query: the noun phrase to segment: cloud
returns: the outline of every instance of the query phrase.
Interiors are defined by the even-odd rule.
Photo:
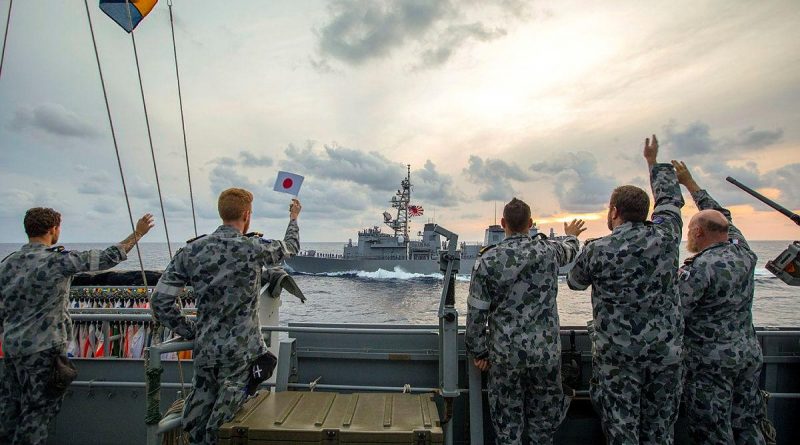
[[[122,190],[121,183],[118,176],[105,171],[96,171],[83,167],[79,168],[83,177],[77,188],[78,193],[86,195],[99,195],[106,196],[111,194],[115,195],[118,193],[122,196]],[[139,175],[126,175],[126,184],[128,196],[132,198],[150,199],[157,195],[155,183],[149,184]],[[88,174],[89,170],[94,173]]]
[[[282,162],[284,168],[306,176],[312,175],[318,178],[347,181],[355,184],[364,185],[376,190],[389,191],[395,190],[406,172],[406,165],[390,160],[383,155],[375,151],[368,152],[334,145],[326,145],[320,150],[315,148],[313,143],[309,143],[304,147],[300,148],[295,145],[291,144],[285,149],[286,160]]]
[[[0,208],[0,217],[10,217],[19,222],[19,227],[22,227],[24,215],[27,210],[34,207],[41,207],[52,208],[63,214],[67,213],[71,210],[60,197],[56,190],[52,189],[49,185],[40,183],[39,181],[33,181],[25,184],[25,189],[11,187],[5,188],[0,188],[0,200],[3,204]]]
[[[22,131],[30,128],[54,135],[87,139],[96,137],[100,134],[99,130],[79,115],[59,104],[46,103],[33,107],[18,107],[13,118],[8,125],[11,130]]]
[[[743,149],[760,149],[772,145],[781,141],[783,137],[783,129],[769,130],[755,130],[754,127],[748,127],[738,133],[736,137],[728,142],[728,145],[735,147],[739,147]]]
[[[315,220],[335,220],[341,222],[370,207],[372,195],[359,185],[340,181],[320,181],[315,178],[308,178],[303,185],[300,198],[303,204],[303,214],[313,216]],[[216,197],[222,190],[232,187],[242,187],[254,193],[254,218],[287,218],[289,195],[272,191],[272,176],[262,181],[252,180],[238,172],[237,168],[228,164],[225,159],[221,159],[208,174],[212,193]],[[198,210],[201,217],[211,219],[219,218],[215,208],[210,205],[204,205]]]
[[[267,167],[272,166],[273,161],[270,157],[266,156],[258,156],[250,152],[245,150],[240,152],[240,158],[242,165],[246,166],[250,166]]]
[[[107,200],[100,200],[95,202],[92,206],[92,210],[96,212],[104,215],[108,215],[117,213],[118,209],[116,205],[112,202]]]
[[[486,42],[505,36],[507,32],[504,28],[487,26],[484,21],[497,20],[505,24],[515,20],[529,19],[528,6],[523,2],[512,0],[499,0],[479,2],[465,2],[414,0],[373,0],[345,1],[337,0],[329,4],[327,22],[316,30],[319,57],[310,58],[312,68],[321,73],[334,71],[328,60],[334,59],[351,66],[359,66],[371,61],[390,57],[394,53],[410,48],[419,55],[419,62],[414,65],[415,69],[439,67],[448,61],[453,54],[471,41]],[[470,15],[481,17],[481,21],[468,20]]]
[[[82,194],[95,195],[104,195],[108,194],[110,186],[110,175],[105,172],[100,172],[84,178],[84,180],[78,185],[77,191]]]
[[[506,162],[499,159],[489,158],[483,159],[472,154],[469,159],[468,167],[462,171],[470,181],[482,187],[478,197],[484,201],[507,200],[516,193],[510,183],[511,180],[520,181],[527,181],[531,177],[515,164]]]
[[[253,208],[255,217],[262,218],[278,218],[286,216],[285,208],[286,199],[278,199],[277,193],[273,192],[269,179],[264,181],[253,181],[239,172],[235,165],[229,165],[224,157],[213,167],[209,174],[209,185],[212,196],[216,198],[223,190],[234,187],[247,189],[254,194]],[[201,217],[210,218],[217,218],[216,209],[211,206],[201,206],[199,213]]]
[[[426,49],[421,53],[421,64],[417,67],[436,67],[442,65],[447,62],[454,52],[464,45],[470,40],[485,42],[505,36],[507,32],[506,30],[499,28],[490,29],[480,22],[475,23],[449,26],[436,40],[436,45]]]
[[[800,185],[798,185],[798,178],[800,178],[800,163],[793,163],[777,169],[770,172],[766,175],[767,179],[766,181],[768,186],[776,188],[780,190],[780,196],[778,200],[780,204],[791,209],[800,209]]]
[[[740,131],[734,136],[715,138],[711,135],[709,124],[699,121],[690,124],[683,129],[679,129],[676,121],[671,121],[662,128],[666,136],[663,145],[669,149],[672,156],[676,158],[693,158],[723,151],[727,153],[742,153],[747,151],[763,149],[781,141],[784,133],[782,128],[772,130],[757,130],[751,126]]]
[[[731,135],[717,137],[713,136],[709,125],[699,121],[689,125],[681,130],[673,120],[663,127],[666,133],[665,144],[672,156],[681,159],[687,159],[687,166],[702,187],[706,187],[709,191],[722,205],[754,204],[753,198],[726,181],[726,177],[730,176],[752,188],[772,187],[780,191],[782,199],[787,199],[785,205],[799,207],[797,182],[789,179],[800,164],[791,164],[769,172],[761,172],[755,162],[746,160],[753,151],[762,150],[782,141],[784,132],[780,128],[773,130],[757,130],[751,125]]]
[[[596,212],[607,203],[612,190],[617,184],[613,177],[601,174],[597,168],[597,161],[592,153],[580,151],[564,154],[552,160],[531,165],[530,170],[544,175],[552,179],[554,190],[562,210],[566,212]]]
[[[359,65],[369,60],[388,56],[392,51],[403,46],[408,41],[413,41],[424,37],[440,19],[452,12],[452,5],[447,1],[408,0],[386,1],[360,0],[362,1],[334,1],[328,6],[329,22],[318,30],[319,50],[323,56],[328,56],[354,66]]]
[[[436,166],[428,159],[423,168],[412,172],[412,183],[414,188],[412,196],[416,199],[418,198],[427,203],[443,207],[455,207],[463,201],[463,197],[455,189],[453,183],[453,178],[436,170]]]

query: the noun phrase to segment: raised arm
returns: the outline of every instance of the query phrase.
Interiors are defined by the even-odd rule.
[[[469,291],[469,296],[467,302],[468,308],[466,320],[466,326],[465,343],[467,352],[473,356],[477,365],[484,371],[488,369],[487,360],[489,355],[487,334],[486,331],[491,303],[491,298],[486,286],[487,271],[480,258],[478,258],[473,269],[472,274]]]
[[[559,266],[562,267],[572,262],[578,254],[579,248],[578,236],[586,230],[584,221],[579,219],[574,219],[568,224],[564,221],[564,233],[568,236],[562,241],[554,241],[550,243],[556,253],[556,259]]]
[[[652,142],[649,138],[645,140],[644,156],[647,161],[650,171],[650,180],[655,202],[652,217],[652,222],[679,242],[681,238],[682,224],[681,209],[684,203],[674,168],[670,163],[657,163],[658,145],[657,137],[653,135]]]
[[[729,210],[721,206],[706,190],[701,188],[694,179],[684,162],[672,160],[672,162],[677,174],[678,180],[690,193],[695,203],[699,210],[713,209],[718,211],[724,215],[728,222],[728,235],[730,239],[748,248],[750,248],[743,234],[732,222],[732,216]]]
[[[196,333],[195,323],[182,314],[181,309],[177,304],[177,298],[183,290],[189,279],[184,267],[185,251],[180,249],[165,270],[158,282],[150,299],[153,313],[155,318],[168,328],[184,338],[193,339]]]
[[[573,290],[586,290],[592,283],[592,272],[590,267],[590,263],[593,249],[591,244],[585,244],[583,249],[577,257],[573,266],[567,274],[567,283],[569,288]]]
[[[299,227],[297,221],[302,207],[298,199],[293,199],[289,208],[290,220],[283,240],[261,240],[264,256],[264,267],[269,267],[281,263],[284,258],[295,255],[299,252],[300,248],[299,239]]]
[[[127,254],[132,248],[136,241],[145,235],[154,226],[152,214],[145,214],[137,223],[135,230],[132,234],[122,241],[103,250],[74,251],[66,252],[61,259],[64,266],[62,269],[66,275],[73,275],[80,272],[91,272],[109,269],[127,259]]]

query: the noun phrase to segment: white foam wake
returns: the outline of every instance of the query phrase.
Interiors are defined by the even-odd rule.
[[[427,274],[407,272],[396,266],[392,271],[380,269],[376,271],[370,271],[356,270],[336,272],[332,272],[313,274],[319,276],[344,277],[355,277],[364,279],[379,280],[411,280],[430,279],[441,280],[444,274],[438,273]],[[470,275],[456,275],[457,281],[469,281]]]

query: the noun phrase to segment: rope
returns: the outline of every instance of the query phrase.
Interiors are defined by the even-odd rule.
[[[0,77],[2,74],[2,70],[4,59],[5,52],[7,41],[8,34],[10,26],[11,13],[12,9],[13,0],[9,0],[9,4],[6,25],[4,33],[2,52],[0,52]]]
[[[100,79],[106,108],[112,137],[114,147],[124,194],[132,231],[135,232],[135,226],[132,214],[131,206],[123,171],[120,154],[115,132],[107,93],[102,70],[90,13],[88,5],[88,0],[84,0],[87,17],[98,69]],[[146,288],[148,284],[138,243],[138,237],[134,236],[134,241],[140,266],[144,287]]]
[[[182,98],[180,78],[179,73],[174,25],[172,5],[172,0],[169,0],[168,3],[170,19],[170,24],[172,36],[172,40],[176,74],[179,103],[183,136],[183,140],[185,152],[186,165],[189,189],[195,238],[198,236],[196,217],[193,195],[193,191],[191,177],[189,162],[188,147],[185,126],[184,114]]]
[[[154,149],[151,131],[144,92],[140,66],[134,33],[132,28],[130,33],[132,42],[140,89],[150,149],[153,165],[162,217],[170,258],[173,256],[169,236],[162,195]],[[130,27],[133,28],[130,6],[130,0],[126,0],[126,8],[128,15]]]
[[[161,375],[163,372],[163,368],[152,368],[146,370],[146,380],[148,389],[146,397],[147,397],[147,402],[145,418],[145,423],[148,425],[153,425],[158,424],[161,419],[160,408]]]

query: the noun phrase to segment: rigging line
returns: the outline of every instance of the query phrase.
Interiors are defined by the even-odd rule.
[[[169,236],[160,183],[152,138],[151,131],[144,93],[140,66],[133,27],[130,7],[130,0],[126,0],[126,9],[128,13],[129,23],[131,29],[130,33],[133,48],[137,71],[146,125],[149,143],[155,176],[159,200],[165,232],[170,260],[173,256]],[[179,358],[178,363],[179,373],[182,387],[185,391],[182,368],[182,364]],[[184,306],[179,295],[177,299],[179,306]],[[157,326],[163,327],[157,320]]]
[[[124,194],[132,231],[135,232],[135,226],[126,184],[123,171],[119,149],[115,132],[107,93],[102,70],[97,46],[90,13],[88,5],[88,0],[84,0],[85,7],[97,64],[100,79],[106,108],[112,137],[114,147]],[[142,257],[137,237],[133,236],[136,248],[141,271],[144,285],[146,287],[148,286],[146,274],[144,270]]]
[[[179,103],[185,153],[186,165],[189,188],[191,206],[195,237],[198,236],[196,217],[194,202],[193,197],[193,192],[189,162],[188,147],[185,126],[184,113],[178,64],[174,25],[172,5],[172,0],[168,0],[173,49],[175,65]]]
[[[168,252],[171,259],[173,256],[169,236],[160,183],[154,149],[151,131],[144,92],[140,66],[133,28],[130,6],[130,0],[126,0],[126,9],[128,13],[129,22],[131,29],[130,33],[134,54],[141,94],[142,102],[150,149],[153,164],[162,218],[167,242]]]
[[[6,25],[4,33],[3,42],[2,52],[0,52],[0,77],[2,74],[2,69],[4,61],[5,52],[7,44],[7,39],[9,31],[13,0],[9,0],[9,4]]]

